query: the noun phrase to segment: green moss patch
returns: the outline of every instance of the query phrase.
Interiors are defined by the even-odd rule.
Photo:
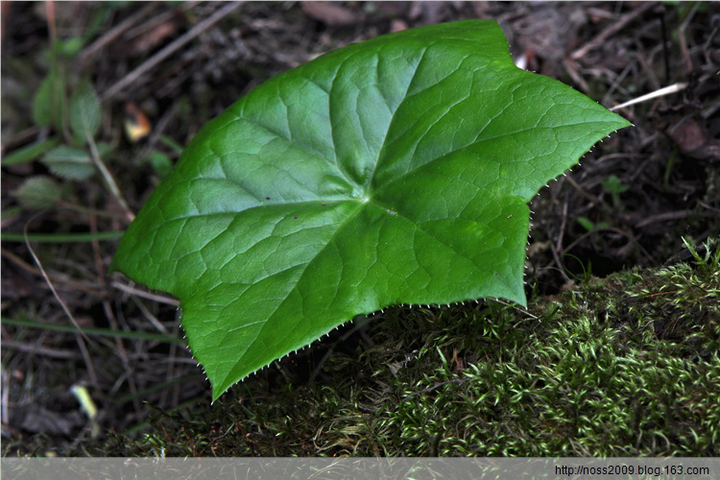
[[[190,408],[155,414],[149,428],[133,438],[114,433],[93,454],[161,456],[296,456],[311,455],[504,456],[589,455],[626,456],[659,455],[720,456],[720,292],[720,251],[709,244],[689,262],[658,270],[634,270],[588,281],[554,297],[534,299],[526,310],[496,302],[438,307],[396,307],[361,325],[345,327],[345,338],[328,338],[329,348],[312,383],[298,374],[308,353],[290,359],[239,385],[211,407],[204,399]],[[352,344],[351,338],[365,338]]]

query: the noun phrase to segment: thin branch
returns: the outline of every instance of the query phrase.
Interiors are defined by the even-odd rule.
[[[93,282],[82,282],[74,280],[67,275],[59,272],[53,272],[56,282],[63,284],[71,288],[82,291],[91,295],[101,297],[107,293],[93,288],[96,284]],[[42,272],[38,269],[29,264],[19,257],[7,249],[0,248],[0,254],[24,270],[36,275],[42,275]]]
[[[30,345],[18,342],[4,340],[2,343],[2,347],[16,350],[34,355],[40,355],[58,359],[77,359],[81,358],[81,355],[74,351],[53,349],[36,345]]]
[[[244,2],[233,2],[221,8],[180,37],[165,47],[102,93],[101,97],[103,101],[112,97],[133,83],[141,76],[188,43],[198,35],[212,26],[224,17],[239,7]]]
[[[695,3],[678,30],[678,38],[683,58],[686,65],[687,73],[690,74],[693,70],[693,64],[689,53],[685,32],[696,13],[700,5],[699,3]]]
[[[59,295],[53,284],[32,247],[28,238],[28,225],[39,215],[44,211],[40,211],[28,220],[25,224],[23,229],[23,233],[25,237],[25,243],[30,253],[46,283],[48,285],[56,299],[71,322],[78,332],[83,338],[89,340],[77,322],[66,303]]]
[[[47,23],[51,46],[55,47],[57,39],[56,13],[54,0],[47,0],[45,3]]]
[[[50,288],[54,296],[73,325],[78,331],[76,335],[76,339],[87,368],[93,386],[99,389],[99,384],[92,361],[86,346],[85,340],[90,340],[82,330],[71,312],[65,301],[61,298],[43,267],[40,261],[30,243],[27,237],[29,224],[39,215],[44,211],[40,211],[28,220],[24,225],[23,232],[26,237],[25,243],[29,251],[47,284]]]
[[[111,286],[118,289],[130,294],[143,298],[148,299],[160,303],[171,305],[176,307],[179,306],[179,301],[173,298],[148,292],[143,291],[124,284],[118,281],[111,282]]]
[[[137,296],[132,296],[131,298],[148,320],[157,330],[164,334],[168,334],[167,328],[151,313],[143,303],[143,302],[138,299]]]
[[[616,23],[612,24],[581,48],[573,52],[570,57],[572,60],[577,60],[583,57],[590,51],[596,48],[605,42],[610,37],[621,30],[630,23],[650,9],[655,7],[654,2],[648,2],[634,10],[628,14]]]
[[[129,17],[100,37],[82,51],[78,57],[78,65],[83,65],[100,50],[104,48],[118,38],[127,30],[140,20],[148,16],[155,7],[155,2],[148,4]]]
[[[608,109],[613,111],[628,107],[635,104],[640,103],[660,97],[679,92],[687,88],[688,84],[687,82],[680,82],[675,84],[641,96]]]
[[[517,305],[508,303],[500,299],[497,298],[493,300],[503,305],[508,306],[509,306],[522,313],[536,320],[539,320],[539,317],[536,316],[529,312],[528,310],[518,306]]]
[[[123,339],[119,337],[115,337],[115,343],[117,348],[116,352],[121,361],[123,367],[126,373],[127,382],[131,392],[133,395],[137,395],[137,389],[136,378],[129,362],[127,352],[125,348]],[[119,330],[118,324],[114,314],[111,309],[109,301],[105,300],[103,304],[104,311],[112,329],[115,330]],[[141,411],[140,402],[134,397],[133,403],[136,413],[139,417]]]
[[[647,217],[637,223],[636,226],[637,228],[641,228],[653,223],[667,221],[677,220],[689,217],[698,213],[700,216],[711,215],[704,212],[697,212],[694,210],[681,210],[679,211],[673,211],[655,215]]]

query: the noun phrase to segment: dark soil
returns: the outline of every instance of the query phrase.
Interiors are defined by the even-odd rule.
[[[55,128],[35,125],[32,102],[49,70],[52,41],[60,42],[71,84],[86,76],[104,99],[99,141],[111,146],[105,160],[132,212],[138,211],[183,147],[205,122],[271,76],[339,47],[393,31],[428,24],[468,18],[495,18],[505,31],[514,58],[533,70],[563,81],[609,108],[667,86],[683,83],[683,90],[617,110],[636,125],[611,136],[588,153],[577,167],[542,190],[531,206],[534,212],[528,256],[528,295],[534,301],[572,289],[594,276],[603,277],[636,267],[655,268],[690,259],[681,237],[699,243],[720,234],[720,10],[720,3],[510,3],[456,2],[246,2],[136,78],[128,77],[133,70],[227,5],[213,2],[163,3],[70,2],[42,3],[4,2],[2,6],[2,159],[37,141],[65,136]],[[143,431],[149,418],[180,415],[184,407],[209,403],[209,386],[189,353],[177,343],[92,336],[29,328],[2,322],[2,416],[3,454],[86,454],[92,429],[69,387],[84,385],[99,408],[102,432]],[[85,243],[31,243],[37,260],[24,242],[2,239],[2,317],[67,325],[71,323],[43,276],[45,272],[80,327],[181,337],[176,305],[138,295],[126,279],[106,275],[118,239]],[[58,177],[38,160],[2,166],[2,233],[72,233],[121,231],[129,225],[123,209],[97,176],[77,182]],[[322,380],[327,358],[340,358],[366,345],[361,335],[347,326],[300,355],[263,374],[265,392],[298,389]],[[51,175],[62,188],[62,202],[45,209],[19,208],[15,192],[25,180],[34,175]],[[126,124],[136,125],[143,116],[151,122],[151,134],[134,140],[125,133]],[[311,443],[284,455],[319,453]],[[123,89],[113,87],[125,78],[129,81]]]

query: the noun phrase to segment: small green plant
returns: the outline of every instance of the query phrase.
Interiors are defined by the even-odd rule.
[[[586,217],[581,216],[576,219],[579,224],[588,232],[592,232],[610,227],[608,223],[604,221],[599,222],[596,224]]]
[[[566,253],[564,256],[575,261],[582,271],[582,275],[574,274],[566,269],[566,271],[574,280],[581,284],[587,284],[591,280],[592,276],[592,263],[589,259],[586,266],[582,259],[572,254]]]
[[[304,347],[355,315],[371,313],[393,304],[445,304],[483,297],[500,297],[525,305],[523,277],[531,200],[546,183],[572,166],[595,142],[630,123],[562,83],[517,68],[511,60],[503,34],[495,21],[469,20],[405,30],[335,51],[267,81],[204,127],[128,229],[113,260],[113,268],[154,289],[170,293],[181,300],[184,327],[194,354],[203,365],[216,397],[238,381],[284,355]]]
[[[93,36],[107,17],[116,7],[108,6],[95,9],[91,24],[84,36],[64,39],[52,39],[50,47],[39,55],[48,62],[48,72],[34,93],[31,112],[32,121],[39,131],[37,140],[14,150],[2,159],[2,165],[6,167],[40,159],[52,175],[39,175],[28,178],[13,193],[22,207],[30,209],[41,209],[60,204],[69,208],[85,210],[82,206],[63,201],[70,189],[66,188],[70,183],[89,180],[98,173],[112,194],[131,218],[131,213],[105,163],[116,147],[99,140],[102,117],[101,103],[89,78],[80,76],[73,71],[72,67],[80,50]],[[171,159],[158,149],[148,149],[142,159],[153,167],[158,177],[162,178],[171,168]],[[159,140],[169,149],[174,150],[178,147],[171,139],[161,136]]]
[[[102,119],[100,102],[91,82],[72,73],[69,66],[72,59],[83,45],[83,40],[77,36],[64,40],[55,40],[47,53],[49,60],[49,71],[35,93],[32,108],[32,120],[48,136],[14,151],[3,159],[3,167],[28,162],[38,158],[56,178],[72,181],[81,181],[89,179],[100,169],[106,179],[108,174],[100,161],[114,150],[111,145],[96,141]],[[41,175],[28,178],[13,194],[24,208],[37,209],[53,206],[61,201],[66,190],[53,178]]]
[[[629,188],[628,186],[623,184],[616,175],[612,174],[602,181],[602,186],[606,193],[610,194],[615,207],[619,207],[621,205],[620,194],[626,192]]]

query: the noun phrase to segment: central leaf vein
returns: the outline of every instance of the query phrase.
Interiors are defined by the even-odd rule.
[[[401,108],[403,104],[408,97],[407,95],[411,88],[430,45],[429,45],[423,49],[413,71],[412,76],[407,86],[400,102],[393,113],[387,127],[383,141],[379,150],[378,155],[368,181],[368,190],[372,188],[374,177],[380,162],[383,157],[383,154],[391,128],[396,118],[397,113]]]

